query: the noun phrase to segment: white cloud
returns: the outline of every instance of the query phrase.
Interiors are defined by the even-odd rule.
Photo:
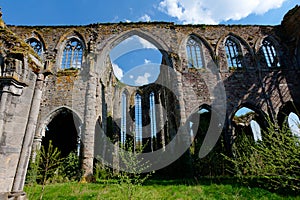
[[[115,76],[120,80],[121,80],[123,76],[123,71],[117,64],[113,63],[112,62],[112,66]]]
[[[136,80],[135,79],[135,84],[138,85],[144,85],[149,83],[149,80],[148,79],[151,75],[150,74],[146,72],[143,76],[138,76]]]
[[[145,59],[144,60],[144,64],[148,64],[151,63],[151,60]]]
[[[132,75],[130,75],[129,78],[132,79],[135,77]]]
[[[151,21],[151,17],[148,15],[146,14],[139,18],[140,21],[143,21],[147,22]]]
[[[185,24],[191,23],[192,24],[215,24],[232,19],[233,20],[238,20],[242,18],[246,17],[250,14],[263,14],[271,9],[282,7],[282,3],[287,0],[212,0],[164,0],[160,2],[158,9],[177,19]]]
[[[116,46],[110,51],[110,57],[112,62],[114,62],[117,58],[122,56],[123,55],[132,51],[144,49],[143,48],[149,49],[153,49],[157,50],[157,49],[153,44],[142,38],[136,35],[134,35],[124,40]]]
[[[153,44],[146,40],[140,37],[136,36],[132,36],[135,37],[136,37],[136,38],[138,41],[142,46],[142,48],[153,49],[157,49]]]

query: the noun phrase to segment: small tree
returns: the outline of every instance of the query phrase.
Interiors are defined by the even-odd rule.
[[[80,162],[79,156],[74,152],[70,152],[67,157],[63,158],[62,167],[62,171],[61,173],[68,179],[66,180],[72,181],[76,181],[80,180],[81,177]]]
[[[139,156],[142,152],[143,148],[133,151],[133,145],[130,145],[127,151],[120,151],[119,153],[120,161],[124,164],[125,168],[117,174],[117,176],[120,182],[121,187],[124,191],[124,194],[126,194],[127,199],[132,199],[132,197],[137,188],[138,187],[142,185],[151,175],[151,173],[143,174],[141,173],[145,170],[150,167],[150,163],[146,162],[144,164],[142,159],[141,161]]]
[[[27,172],[26,179],[26,184],[31,185],[37,184],[39,179],[41,179],[40,166],[41,154],[39,149],[35,150],[35,158],[30,160]]]
[[[62,163],[62,159],[60,155],[61,154],[57,147],[55,147],[52,145],[52,141],[50,139],[48,147],[46,150],[44,146],[41,147],[40,156],[40,164],[41,162],[40,169],[42,179],[41,184],[42,182],[42,191],[40,197],[41,200],[43,198],[43,194],[45,189],[45,185],[47,184],[48,179],[52,177],[56,174],[59,173],[59,167],[60,167]]]
[[[263,132],[263,140],[255,143],[252,139],[243,134],[235,141],[236,146],[234,158],[227,158],[233,165],[235,174],[242,182],[249,184],[254,183],[259,186],[272,190],[275,190],[281,192],[293,191],[297,193],[300,191],[300,140],[292,134],[289,128],[285,124],[281,129],[275,124],[269,121],[269,125],[267,130]]]

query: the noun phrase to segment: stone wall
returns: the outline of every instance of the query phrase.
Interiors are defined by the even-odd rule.
[[[109,133],[108,119],[112,118],[114,123],[119,124],[121,116],[121,102],[122,92],[126,91],[128,98],[128,110],[133,116],[134,99],[135,93],[141,93],[143,100],[143,109],[147,113],[149,101],[147,100],[151,91],[155,91],[155,100],[158,107],[157,117],[167,124],[160,124],[161,128],[160,135],[162,148],[175,136],[176,132],[196,110],[203,106],[211,106],[216,112],[220,112],[223,103],[226,109],[224,126],[226,143],[231,143],[232,133],[232,119],[236,111],[244,105],[248,106],[269,116],[275,121],[282,108],[289,102],[294,102],[296,106],[300,105],[299,98],[300,52],[299,43],[299,27],[295,21],[299,18],[300,10],[297,6],[285,17],[281,25],[275,26],[243,25],[176,25],[172,23],[155,22],[151,23],[94,24],[83,26],[8,26],[16,40],[25,41],[33,37],[40,41],[43,47],[43,52],[40,58],[43,65],[36,66],[39,60],[33,61],[28,56],[21,58],[20,62],[27,64],[27,76],[21,80],[27,83],[20,86],[11,81],[8,85],[1,76],[2,86],[0,113],[0,155],[4,161],[0,166],[0,193],[12,191],[22,191],[30,152],[33,143],[38,146],[44,135],[46,126],[61,110],[65,109],[73,113],[80,120],[83,160],[84,177],[88,178],[92,176],[95,142],[98,137],[95,132],[98,121],[106,134],[115,134],[118,141],[118,131]],[[157,81],[165,85],[152,84],[138,88],[125,85],[118,81],[113,72],[109,56],[110,51],[121,42],[135,34],[155,45],[162,54],[161,72]],[[66,40],[73,37],[81,41],[84,47],[82,65],[80,69],[61,69],[60,65]],[[186,42],[191,35],[202,43],[204,68],[198,69],[187,67]],[[227,64],[225,48],[225,42],[228,37],[232,37],[237,41],[242,52],[242,69],[230,69]],[[280,67],[268,67],[262,56],[261,48],[262,42],[267,36],[274,42],[280,61]],[[29,46],[24,44],[24,49],[35,54]],[[219,99],[223,95],[220,89],[224,88],[225,99]],[[132,121],[128,129],[135,129]],[[149,120],[146,115],[142,117],[145,121]],[[0,38],[4,41],[8,38]]]
[[[38,83],[40,71],[41,63],[35,52],[30,50],[30,46],[16,36],[3,24],[0,28],[1,33],[0,40],[1,51],[0,52],[1,59],[0,63],[1,67],[0,86],[1,101],[0,102],[0,157],[1,161],[0,166],[0,197],[5,199],[14,194],[8,194],[13,190],[18,196],[24,196],[24,193],[22,192],[31,148],[37,120],[40,102],[39,94],[41,94],[40,88]]]

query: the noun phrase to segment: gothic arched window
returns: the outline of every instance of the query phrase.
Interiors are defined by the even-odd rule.
[[[268,67],[280,67],[280,65],[279,60],[277,55],[276,50],[273,44],[270,40],[266,39],[264,39],[262,43],[262,49],[265,59],[266,62]]]
[[[195,40],[191,37],[188,40],[186,47],[187,54],[188,60],[188,67],[191,68],[202,68],[203,66],[202,57],[202,53],[201,44]]]
[[[70,38],[66,43],[63,52],[61,65],[61,69],[80,68],[81,68],[82,63],[83,47],[82,43],[77,39],[75,38]]]
[[[291,112],[288,116],[287,121],[288,119],[288,125],[293,135],[299,138],[300,140],[300,121],[298,115],[293,112]]]
[[[238,45],[238,43],[231,38],[228,38],[225,43],[225,47],[227,59],[228,67],[231,68],[241,68],[242,66],[242,53]]]
[[[135,99],[135,139],[137,144],[141,145],[142,143],[142,113],[141,100],[141,96],[138,94],[136,94]]]
[[[121,119],[121,144],[124,145],[126,140],[126,122],[127,106],[127,99],[126,94],[124,91],[122,94],[121,106],[122,108]]]
[[[150,117],[151,133],[151,150],[154,151],[154,145],[155,141],[157,138],[156,131],[157,127],[156,122],[156,118],[155,101],[155,97],[154,92],[151,92],[150,95],[149,99],[150,105]]]
[[[155,103],[155,99],[153,91],[152,93],[151,91],[149,99],[150,105],[150,114],[151,130],[151,138],[155,138],[156,136],[156,118]]]
[[[41,57],[43,52],[43,47],[41,42],[35,38],[31,38],[27,40],[27,42],[34,50],[38,55],[39,56]]]

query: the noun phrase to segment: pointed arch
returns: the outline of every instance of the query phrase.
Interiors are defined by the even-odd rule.
[[[128,91],[125,89],[124,89],[121,94],[121,124],[120,139],[121,145],[125,145],[126,140],[127,128],[128,130],[127,124],[128,114],[127,116],[128,110]]]
[[[261,119],[265,120],[267,118],[267,114],[264,112],[259,108],[257,106],[250,102],[244,102],[235,107],[229,117],[231,118],[229,119],[232,119],[237,111],[243,107],[246,107],[252,110],[261,116]]]
[[[60,68],[62,69],[66,69],[73,68],[77,69],[81,68],[82,64],[83,54],[84,48],[81,41],[74,37],[72,37],[65,41],[64,48],[62,54],[62,60],[61,58]]]
[[[56,62],[57,64],[57,68],[60,69],[66,69],[73,68],[80,69],[82,66],[84,60],[84,56],[86,49],[87,46],[83,36],[78,32],[74,30],[69,31],[61,37],[55,48],[58,53]]]
[[[227,37],[225,41],[225,49],[227,61],[227,66],[230,68],[242,68],[242,57],[243,55],[239,41],[234,37],[230,35],[230,36]]]
[[[27,38],[25,41],[27,42],[29,40],[27,39],[34,38],[41,42],[42,46],[45,52],[48,48],[47,43],[45,41],[41,33],[35,30],[32,32],[32,36]]]
[[[237,132],[232,134],[237,137],[239,133],[240,134],[244,133],[252,137],[255,142],[259,140],[262,140],[262,130],[266,130],[267,126],[267,116],[263,111],[252,104],[248,102],[245,102],[236,107],[236,108],[232,114],[230,120],[231,129],[235,131],[232,132]],[[237,115],[238,111],[240,113]]]
[[[142,118],[142,98],[140,94],[138,93],[136,93],[135,96],[135,140],[138,145],[140,144],[141,146],[142,142],[143,135],[142,130],[143,125]]]
[[[98,66],[108,66],[110,65],[106,62],[110,62],[110,59],[107,59],[109,56],[110,51],[118,45],[118,44],[132,36],[137,36],[149,42],[153,45],[161,52],[162,56],[162,63],[168,66],[173,67],[173,65],[169,55],[171,51],[170,47],[163,41],[160,37],[154,36],[150,33],[145,31],[134,29],[132,30],[126,31],[117,35],[113,35],[105,41],[98,44],[97,49],[99,51],[97,62],[98,60]],[[101,70],[105,70],[98,67],[99,68],[95,68],[96,72],[100,73]]]
[[[60,112],[64,112],[64,111],[72,113],[74,117],[73,118],[76,124],[80,125],[84,124],[83,123],[82,117],[80,117],[79,113],[75,111],[67,106],[61,106],[57,108],[56,108],[49,112],[49,114],[43,119],[42,119],[40,124],[37,130],[38,130],[38,135],[42,136],[44,135],[46,126],[51,122],[53,118],[57,116]]]
[[[43,55],[46,50],[46,45],[44,40],[40,33],[36,32],[38,31],[33,31],[32,34],[32,36],[26,39],[25,42],[29,44],[34,50],[38,55],[39,56],[43,59],[44,56]]]
[[[204,68],[205,64],[204,63],[202,44],[196,37],[190,36],[186,44],[186,51],[188,63],[188,68],[196,68],[201,69],[199,68]]]
[[[39,129],[41,130],[40,135],[42,145],[44,145],[46,149],[50,142],[61,151],[61,155],[64,156],[70,155],[68,154],[72,152],[77,152],[78,157],[80,155],[81,141],[81,133],[82,121],[76,113],[72,109],[62,106],[50,112],[48,116],[44,119]]]
[[[206,39],[199,35],[195,33],[193,33],[188,36],[193,37],[202,42],[205,47],[206,48],[207,48],[209,52],[209,56],[212,58],[216,57],[215,56],[215,53],[212,46],[211,45]]]
[[[250,69],[256,69],[257,67],[255,62],[254,61],[254,55],[255,55],[252,49],[248,43],[241,37],[238,35],[234,33],[230,32],[219,39],[219,40],[216,47],[216,57],[219,63],[221,71],[227,71],[230,66],[228,63],[227,59],[226,60],[220,59],[224,57],[228,58],[225,46],[227,39],[229,39],[234,42],[235,45],[236,43],[237,49],[237,54],[232,56],[234,59],[238,59],[236,60],[241,63],[240,67],[237,68]]]
[[[71,29],[61,36],[58,42],[55,47],[56,50],[59,51],[61,46],[64,42],[70,38],[74,37],[75,38],[76,38],[81,41],[84,48],[85,50],[87,46],[87,45],[86,41],[82,34],[80,33],[75,29]]]
[[[195,33],[191,33],[186,37],[183,38],[180,44],[179,56],[185,59],[181,59],[183,60],[183,68],[187,67],[190,68],[190,66],[189,62],[191,61],[191,57],[195,57],[196,54],[191,54],[188,52],[189,40],[193,41],[193,42],[192,46],[197,48],[197,45],[201,51],[197,51],[199,52],[199,56],[201,60],[203,69],[204,68],[209,68],[209,65],[214,64],[212,65],[216,65],[215,57],[216,58],[214,51],[212,47],[207,41],[206,39]]]
[[[37,54],[38,56],[42,58],[44,50],[44,48],[42,42],[34,37],[32,37],[26,40],[26,41],[33,49]]]
[[[113,39],[112,37],[112,42],[110,43],[110,47],[109,51],[123,41],[135,35],[149,42],[155,46],[162,54],[163,56],[167,58],[168,56],[169,49],[163,40],[157,37],[152,36],[150,33],[144,32],[140,30],[134,29],[135,30],[131,30],[120,35]]]
[[[279,53],[279,45],[277,41],[270,36],[265,36],[261,41],[259,52],[261,53],[264,58],[264,63],[265,63],[267,67],[279,67],[281,66],[280,62]]]
[[[292,101],[287,101],[289,102],[285,102],[279,109],[277,116],[277,121],[279,125],[279,126],[283,126],[286,121],[286,120],[290,113],[292,113],[292,112],[300,116],[300,104],[296,102]]]

